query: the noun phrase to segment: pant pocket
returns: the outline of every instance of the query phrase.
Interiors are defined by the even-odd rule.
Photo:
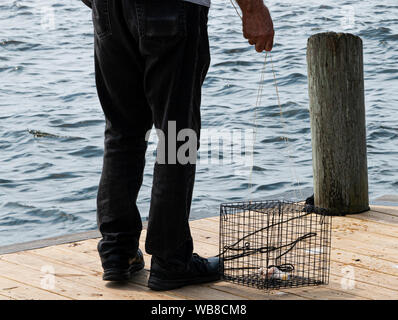
[[[186,35],[185,8],[183,1],[179,0],[171,0],[167,1],[163,0],[145,0],[143,1],[137,1],[136,7],[139,24],[140,36],[148,38],[157,38],[178,37],[176,36],[182,37]]]
[[[94,30],[97,36],[101,39],[111,35],[111,28],[109,12],[109,0],[92,0],[92,17],[94,26]]]

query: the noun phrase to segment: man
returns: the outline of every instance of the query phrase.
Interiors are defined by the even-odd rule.
[[[201,89],[210,63],[207,23],[210,0],[82,0],[92,8],[95,33],[95,65],[97,90],[106,121],[104,159],[97,199],[97,221],[102,238],[97,246],[104,270],[103,279],[114,281],[128,280],[133,274],[144,267],[143,255],[139,248],[139,239],[142,228],[141,218],[136,204],[137,196],[142,183],[147,143],[147,133],[154,125],[159,135],[164,135],[163,154],[156,157],[165,161],[155,163],[150,209],[145,248],[152,257],[148,286],[154,290],[168,290],[191,284],[217,280],[219,276],[219,259],[214,257],[207,259],[193,253],[193,244],[188,222],[195,174],[195,160],[184,164],[178,161],[177,150],[185,142],[175,138],[175,134],[188,129],[194,132],[199,142]],[[237,0],[243,14],[243,34],[258,52],[272,50],[274,33],[272,19],[262,0]]]

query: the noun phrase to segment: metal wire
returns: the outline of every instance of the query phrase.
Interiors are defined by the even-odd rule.
[[[220,208],[220,250],[219,255],[222,262],[222,274],[224,279],[234,282],[263,289],[274,289],[290,287],[319,285],[328,283],[330,263],[330,252],[331,216],[324,210],[294,202],[269,200],[271,201],[253,201],[236,203],[222,204]]]

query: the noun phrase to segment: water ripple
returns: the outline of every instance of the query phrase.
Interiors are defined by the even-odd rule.
[[[303,195],[312,193],[311,140],[306,63],[306,47],[308,37],[315,33],[329,31],[347,31],[361,36],[364,44],[365,77],[370,194],[372,199],[388,194],[396,194],[398,183],[398,116],[396,110],[398,103],[398,53],[397,0],[376,1],[366,0],[359,2],[348,1],[323,3],[307,0],[299,1],[270,1],[270,9],[274,18],[276,31],[275,45],[272,56],[282,107],[282,116],[279,108],[269,58],[264,77],[261,101],[255,108],[264,55],[256,53],[243,37],[240,21],[230,3],[214,1],[210,11],[209,28],[212,62],[203,87],[202,112],[202,128],[217,130],[257,129],[251,190],[249,182],[249,173],[236,163],[216,164],[198,163],[196,182],[191,214],[193,218],[217,215],[220,202],[250,199],[295,198],[298,178]],[[26,0],[21,1],[3,0],[0,5],[0,208],[0,244],[6,244],[96,228],[96,195],[102,167],[104,119],[96,94],[95,86],[91,13],[80,1]],[[153,168],[153,156],[148,151],[148,163],[144,173],[144,180],[138,203],[143,217],[148,217]],[[355,10],[355,23],[351,29],[342,30],[342,5],[352,6]],[[56,18],[54,28],[47,29],[41,23],[46,6],[53,10]]]

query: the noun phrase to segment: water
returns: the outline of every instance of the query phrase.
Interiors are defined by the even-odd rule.
[[[30,0],[20,1],[2,0],[0,8],[0,245],[95,229],[95,200],[102,162],[104,119],[96,95],[93,69],[93,39],[90,12],[80,1]],[[250,199],[283,198],[301,198],[310,195],[312,188],[311,148],[305,54],[307,38],[315,33],[327,31],[346,31],[361,36],[364,42],[368,151],[370,192],[371,200],[386,194],[396,194],[398,183],[398,115],[396,108],[398,101],[398,3],[394,0],[386,0],[382,4],[372,1],[330,1],[327,6],[320,1],[278,1],[268,0],[268,4],[274,18],[276,30],[276,42],[273,55],[286,127],[282,126],[271,72],[268,65],[265,77],[262,102],[257,111],[257,132],[251,195],[248,190],[249,174],[237,174],[237,164],[215,165],[199,164],[191,218],[217,215],[220,202]],[[242,37],[239,18],[228,1],[215,0],[210,11],[209,30],[211,44],[212,62],[204,87],[202,108],[204,128],[215,130],[250,129],[254,123],[254,107],[264,56],[255,52]],[[152,173],[152,164],[146,168],[143,188],[139,197],[139,205],[143,217],[147,217]],[[289,149],[280,137],[289,137]]]

